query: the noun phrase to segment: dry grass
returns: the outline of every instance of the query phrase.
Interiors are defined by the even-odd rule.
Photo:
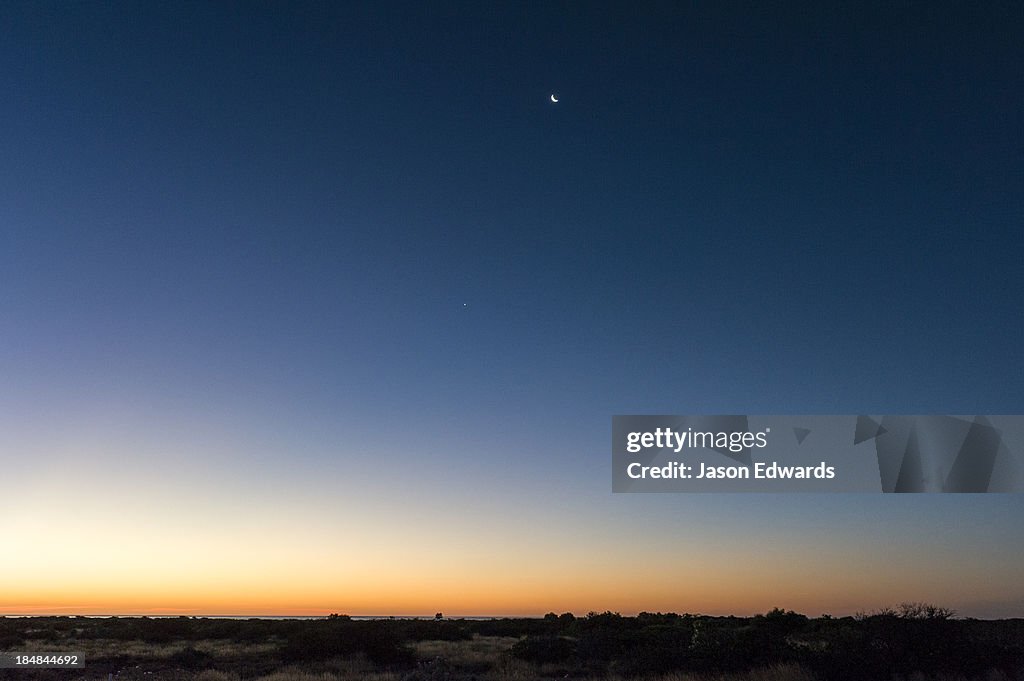
[[[491,637],[475,635],[470,641],[421,641],[412,645],[416,656],[421,661],[442,659],[455,681],[473,679],[481,681],[548,681],[563,676],[559,670],[535,665],[509,655],[511,648],[519,639],[515,637]],[[232,669],[237,660],[273,656],[279,646],[276,642],[240,643],[220,639],[163,643],[109,639],[67,639],[59,642],[31,642],[25,647],[37,652],[57,652],[71,650],[83,653],[86,658],[121,657],[136,658],[131,664],[154,664],[162,666],[162,662],[188,648],[193,648],[225,662],[221,665]],[[291,665],[262,676],[242,678],[237,671],[208,670],[200,672],[189,672],[177,669],[161,669],[151,673],[137,666],[119,672],[120,681],[403,681],[409,674],[381,671],[363,656],[321,660],[314,665]],[[778,665],[739,673],[707,673],[679,672],[641,678],[615,676],[585,678],[578,681],[817,681],[809,671],[797,665]],[[979,679],[968,679],[955,675],[925,675],[917,673],[905,679],[885,679],[879,681],[1024,681],[1024,676],[1014,679],[994,670]]]
[[[752,670],[742,673],[704,675],[691,673],[674,673],[654,677],[653,681],[815,681],[815,677],[811,673],[796,665],[777,665],[769,667]]]
[[[815,677],[808,671],[796,665],[779,665],[761,669],[757,669],[742,673],[722,674],[704,674],[679,672],[643,678],[625,677],[613,675],[605,677],[590,677],[578,681],[816,681]],[[495,663],[494,669],[485,676],[492,681],[550,681],[550,677],[546,677],[538,673],[537,667],[521,660],[506,656]]]
[[[742,673],[718,674],[674,673],[640,679],[616,676],[586,678],[578,681],[815,681],[815,677],[801,667],[793,665],[778,665]],[[351,665],[340,661],[330,672],[312,672],[296,667],[288,667],[272,674],[245,681],[401,681],[401,676],[397,674],[360,671],[360,664]],[[494,669],[481,678],[497,681],[551,681],[539,675],[536,667],[522,661],[502,656],[495,663]],[[236,674],[217,671],[205,671],[193,676],[180,677],[188,681],[244,681]],[[884,681],[970,681],[963,677],[954,675],[941,675],[933,677],[917,673],[906,679],[879,680]],[[983,681],[1014,681],[1009,676],[993,670]]]
[[[245,681],[401,681],[399,676],[392,674],[371,673],[367,674],[356,674],[338,673],[327,671],[310,671],[295,667],[287,667],[273,673],[257,677],[248,677]],[[119,675],[119,679],[126,678],[132,681],[139,681],[156,678],[160,681],[243,681],[242,677],[238,673],[215,670],[207,670],[200,672],[159,672],[155,677],[145,676],[140,676],[136,673],[131,673]]]
[[[933,677],[924,674],[920,672],[915,672],[908,677],[905,681],[981,681],[978,679],[969,679],[963,675],[953,674],[945,674],[941,673]],[[1003,672],[996,669],[991,669],[984,677],[984,681],[1012,681],[1012,677],[1008,676]],[[1017,676],[1017,681],[1024,681],[1024,672]],[[901,678],[894,681],[903,681]]]
[[[495,663],[493,668],[487,673],[486,678],[490,681],[533,681],[540,678],[537,668],[533,665],[523,660],[506,655],[500,657]]]
[[[342,674],[331,672],[310,672],[295,668],[286,668],[268,675],[255,678],[251,681],[401,681],[401,677],[397,674],[382,672],[376,672],[357,674]],[[237,675],[228,675],[206,678],[201,675],[195,681],[239,681]],[[211,672],[202,672],[206,674]]]
[[[72,650],[83,654],[87,659],[91,657],[126,656],[159,659],[167,658],[190,647],[217,657],[255,655],[260,655],[274,652],[279,647],[273,643],[239,643],[219,639],[192,641],[176,641],[168,643],[149,643],[137,640],[129,641],[117,639],[75,639],[56,642],[42,642],[30,641],[12,651],[21,650],[35,652],[60,652]]]
[[[498,637],[474,636],[471,640],[457,641],[423,641],[417,642],[414,648],[417,658],[424,659],[443,658],[453,665],[467,667],[493,664],[516,643],[519,639],[515,637]]]
[[[196,681],[238,681],[241,679],[237,673],[212,670],[207,670],[199,673],[196,677]]]
[[[259,677],[257,681],[346,681],[346,677],[340,677],[331,673],[313,673],[297,671],[280,671],[266,676]]]

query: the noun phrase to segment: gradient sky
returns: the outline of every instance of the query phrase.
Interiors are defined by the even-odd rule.
[[[921,599],[981,617],[1024,616],[1024,495],[612,495],[609,451],[610,415],[653,413],[1024,413],[1024,10],[1019,3],[791,3],[788,9],[744,3],[335,3],[161,3],[9,2],[0,10],[0,613],[411,614],[531,614],[604,609],[749,614],[775,606],[836,615]]]

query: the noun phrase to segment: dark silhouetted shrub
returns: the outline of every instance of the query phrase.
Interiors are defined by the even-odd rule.
[[[404,646],[396,624],[388,621],[352,621],[321,620],[308,622],[295,622],[282,649],[282,657],[287,661],[295,662],[324,659],[335,657],[347,657],[362,653],[375,664],[386,666],[410,666],[415,660],[413,652]]]
[[[169,661],[172,666],[185,670],[192,671],[196,671],[206,669],[212,666],[213,658],[211,654],[188,647],[171,655]]]
[[[567,662],[576,652],[576,643],[572,640],[556,636],[528,636],[513,645],[511,652],[516,657],[537,664],[557,664]]]

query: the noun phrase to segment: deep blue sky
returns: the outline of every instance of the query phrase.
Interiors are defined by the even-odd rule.
[[[140,444],[189,441],[198,479],[253,460],[253,441],[267,450],[249,476],[254,489],[297,467],[295,486],[329,471],[364,469],[382,447],[442,488],[505,486],[525,490],[522,505],[549,487],[576,490],[600,515],[655,502],[606,499],[610,415],[620,413],[1020,413],[1024,407],[1024,266],[1024,11],[1018,3],[809,4],[778,8],[733,4],[435,3],[32,3],[6,3],[0,10],[0,396],[9,465],[23,473],[76,456],[77,446],[130,462]],[[970,502],[973,514],[989,503],[1007,518],[1024,509],[1016,498]],[[800,517],[806,501],[763,501]],[[848,514],[860,502],[829,500]]]

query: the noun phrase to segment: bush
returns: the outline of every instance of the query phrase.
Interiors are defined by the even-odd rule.
[[[513,645],[511,651],[513,655],[523,660],[537,664],[555,664],[567,662],[576,652],[576,643],[569,639],[556,636],[528,636]]]
[[[309,622],[298,622],[288,635],[287,640],[282,650],[282,656],[286,661],[295,662],[326,659],[334,657],[349,657],[362,653],[375,664],[386,666],[410,666],[414,661],[414,653],[403,645],[403,640],[390,622],[380,621],[356,622],[333,620],[321,620]]]
[[[21,636],[11,633],[13,634],[0,634],[0,651],[6,651],[15,649],[21,647],[25,641]]]
[[[171,655],[169,659],[170,664],[178,668],[191,671],[206,669],[212,665],[213,657],[208,653],[188,647]]]

